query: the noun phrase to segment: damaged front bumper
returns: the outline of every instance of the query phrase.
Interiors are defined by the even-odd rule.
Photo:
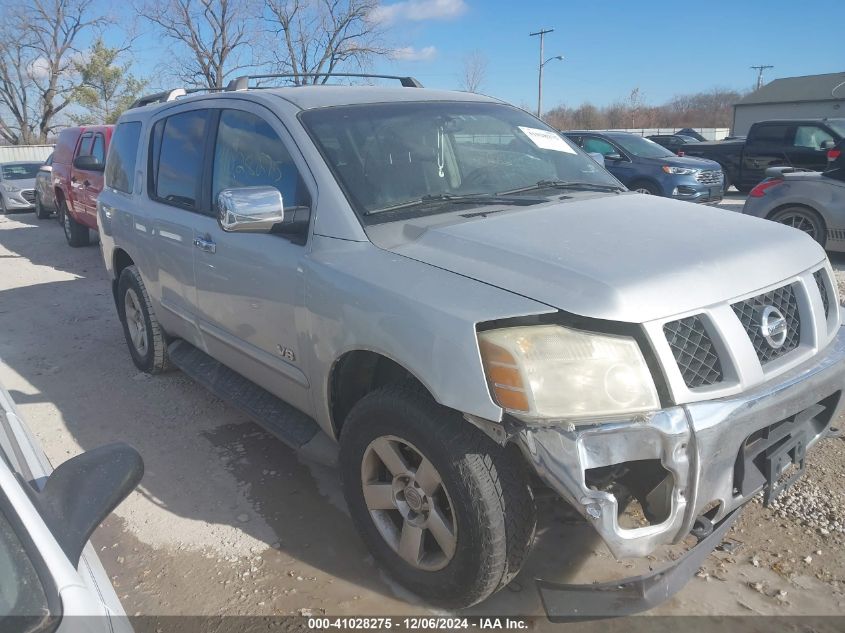
[[[616,558],[647,556],[660,545],[679,542],[691,532],[697,521],[704,526],[720,525],[760,491],[775,492],[782,474],[791,465],[800,472],[805,451],[821,438],[832,432],[831,425],[841,408],[845,376],[845,327],[840,329],[833,341],[810,361],[773,380],[736,396],[672,407],[630,420],[575,425],[564,424],[524,427],[516,438],[529,463],[544,482],[577,509],[592,524]],[[619,525],[620,510],[613,478],[626,472],[635,488],[639,472],[651,473],[647,488],[633,495],[640,501],[649,524],[632,528]],[[598,585],[586,586],[604,598],[609,615],[614,615],[612,593]],[[544,592],[574,598],[572,588],[552,591],[553,584],[541,583]],[[668,578],[674,578],[675,591],[684,585],[664,570],[658,573],[664,590]],[[648,599],[630,613],[655,606]],[[639,578],[613,582],[609,586],[623,586]],[[566,615],[558,607],[553,610],[560,618]]]

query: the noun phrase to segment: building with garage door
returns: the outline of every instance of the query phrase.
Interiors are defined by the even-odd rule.
[[[776,79],[750,94],[735,104],[732,131],[734,135],[746,135],[753,122],[774,119],[793,119],[839,117],[845,117],[845,72]]]

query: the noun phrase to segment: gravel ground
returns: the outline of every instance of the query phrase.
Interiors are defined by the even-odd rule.
[[[390,582],[376,567],[353,530],[334,471],[305,462],[245,418],[178,372],[152,378],[136,371],[126,351],[98,248],[69,249],[57,224],[25,214],[0,219],[0,376],[55,465],[79,452],[114,440],[126,440],[142,452],[147,470],[141,486],[105,521],[92,538],[128,612],[149,615],[186,614],[430,614],[435,612]],[[731,545],[711,556],[697,577],[654,614],[841,614],[845,608],[845,558],[842,528],[845,504],[845,441],[823,440],[809,456],[806,477],[771,510],[751,503],[731,534]],[[506,589],[468,613],[526,615],[543,613],[531,579],[541,577],[562,582],[589,582],[639,573],[679,554],[684,546],[664,548],[648,559],[615,561],[587,525],[555,501],[542,502],[537,545],[522,574]],[[722,206],[739,210],[743,198],[733,193]],[[845,270],[845,259],[834,259],[836,269]]]

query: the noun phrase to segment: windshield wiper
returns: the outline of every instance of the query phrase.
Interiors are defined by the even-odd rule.
[[[620,192],[625,190],[617,185],[597,183],[573,181],[553,180],[541,180],[534,184],[519,188],[497,193],[501,196],[536,190],[547,189],[576,189],[601,191]]]
[[[525,206],[542,202],[537,199],[523,199],[505,198],[495,194],[469,194],[463,195],[440,193],[442,194],[428,194],[415,199],[381,208],[368,211],[364,215],[369,215],[437,203],[472,204],[501,204],[513,206]]]

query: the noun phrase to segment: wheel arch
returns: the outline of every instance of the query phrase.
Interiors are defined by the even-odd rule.
[[[118,284],[122,271],[127,267],[135,264],[134,260],[131,257],[125,250],[117,246],[112,253],[112,268],[113,272],[112,287],[112,292],[116,307],[117,306],[118,298]]]
[[[814,207],[809,204],[802,202],[787,202],[774,207],[764,218],[771,221],[776,213],[791,208],[797,208],[808,212],[817,218],[821,225],[822,237],[825,239],[821,242],[824,247],[827,241],[828,222],[824,214]]]
[[[359,400],[371,392],[386,385],[405,382],[414,383],[435,400],[432,391],[428,385],[404,365],[383,353],[363,348],[345,351],[331,366],[327,382],[327,389],[330,419],[335,438],[339,438],[342,431],[343,424],[349,412]]]

